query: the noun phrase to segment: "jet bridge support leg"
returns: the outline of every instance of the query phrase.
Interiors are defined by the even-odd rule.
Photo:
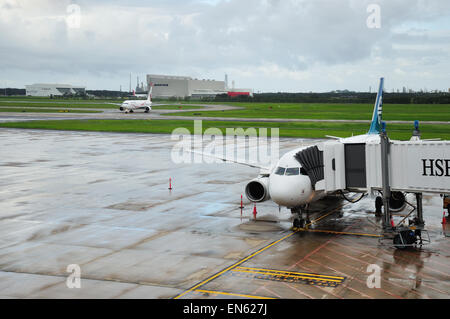
[[[383,121],[383,128],[380,133],[381,153],[382,182],[383,196],[383,207],[384,211],[383,218],[383,227],[384,231],[391,231],[392,227],[390,223],[391,219],[390,207],[389,202],[391,194],[389,180],[389,162],[388,158],[389,154],[389,144],[390,142],[385,129],[385,124]]]
[[[424,226],[423,212],[422,197],[422,193],[416,193],[417,214],[417,226],[422,227]]]

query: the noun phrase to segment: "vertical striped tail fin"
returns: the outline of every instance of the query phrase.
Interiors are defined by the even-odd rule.
[[[152,96],[153,84],[151,81],[150,85],[150,89],[148,93],[147,100],[147,101],[151,102],[152,100]]]
[[[368,134],[379,134],[381,130],[382,115],[383,95],[384,82],[384,78],[380,78],[380,84],[375,103],[373,113],[372,120],[370,128],[368,132]]]

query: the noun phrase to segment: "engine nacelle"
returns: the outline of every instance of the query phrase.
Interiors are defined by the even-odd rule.
[[[122,107],[120,107],[119,110],[122,111],[125,109]]]
[[[406,199],[404,194],[405,193],[396,191],[397,192],[391,192],[391,196],[389,202],[389,206],[391,211],[397,212],[402,210],[405,208],[406,204]]]
[[[267,200],[270,199],[269,188],[269,178],[267,177],[263,177],[261,178],[257,178],[251,181],[246,185],[245,190],[246,197],[252,202],[262,202]]]

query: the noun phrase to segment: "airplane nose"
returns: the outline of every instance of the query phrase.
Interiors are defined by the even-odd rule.
[[[291,176],[279,175],[274,174],[270,176],[269,189],[270,196],[273,201],[279,205],[290,208],[296,207],[308,203],[311,196],[313,192],[310,179],[306,176],[302,175]]]

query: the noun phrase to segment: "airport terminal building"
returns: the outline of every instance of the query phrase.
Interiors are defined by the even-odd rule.
[[[75,95],[76,94],[86,94],[86,87],[67,85],[69,84],[49,84],[37,83],[35,84],[25,86],[27,96],[47,97],[52,95],[55,96],[61,96],[69,94]]]
[[[200,80],[185,76],[156,75],[152,74],[147,74],[147,84],[153,83],[153,87],[152,96],[156,98],[166,98],[175,97],[180,98],[191,97],[195,98],[210,97],[214,97],[219,94],[227,93],[225,81],[208,80],[204,79]]]

